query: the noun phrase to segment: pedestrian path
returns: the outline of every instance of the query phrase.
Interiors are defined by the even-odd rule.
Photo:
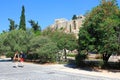
[[[8,61],[4,62],[4,61],[2,62],[1,60],[0,65],[0,80],[120,80],[119,75],[120,75],[119,71],[118,73],[106,72],[104,72],[100,73],[102,72],[89,71],[76,68],[74,68],[70,66],[70,68],[67,64],[67,66],[64,64],[51,64],[43,65],[31,63],[26,63],[25,61],[24,66],[22,69],[21,67],[13,68],[14,63],[12,61]]]
[[[120,79],[120,72],[112,72],[105,70],[101,70],[100,72],[91,70],[87,70],[83,69],[85,70],[79,68],[75,68],[70,66],[69,68],[68,64],[66,67],[66,64],[55,64],[51,65],[42,65],[48,67],[49,66],[54,67],[54,70],[57,70],[67,72],[73,73],[77,74],[75,73],[80,74],[89,75],[94,76],[105,77],[112,78],[116,78]]]

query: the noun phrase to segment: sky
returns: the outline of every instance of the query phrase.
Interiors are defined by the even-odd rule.
[[[0,34],[4,29],[4,31],[8,31],[10,22],[9,24],[8,18],[9,18],[15,21],[15,23],[19,25],[20,19],[22,8],[23,4],[25,8],[26,25],[28,29],[29,28],[31,27],[28,21],[32,19],[33,20],[39,24],[41,26],[42,30],[46,28],[48,26],[54,23],[54,20],[60,18],[65,18],[69,20],[71,19],[74,14],[77,15],[83,15],[87,12],[90,11],[90,10],[98,5],[99,5],[100,1],[101,0],[0,0]],[[118,5],[120,6],[120,0],[117,0]]]

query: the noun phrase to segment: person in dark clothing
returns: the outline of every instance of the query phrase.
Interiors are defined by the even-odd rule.
[[[13,58],[13,62],[15,63],[15,66],[12,67],[17,67],[18,65],[19,59],[19,55],[18,51],[16,51]]]

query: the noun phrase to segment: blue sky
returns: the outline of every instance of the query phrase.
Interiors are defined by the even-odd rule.
[[[83,15],[88,11],[90,11],[93,7],[97,6],[100,2],[100,0],[0,0],[0,32],[4,31],[2,30],[8,31],[9,27],[9,23],[8,18],[13,19],[17,25],[18,23],[19,25],[20,18],[22,7],[23,4],[25,8],[26,24],[28,28],[30,28],[30,24],[27,22],[32,19],[33,20],[37,22],[37,20],[42,29],[45,29],[48,25],[53,24],[55,19],[60,18],[65,18],[69,20],[71,19],[74,14],[79,15]],[[119,5],[120,5],[120,0],[117,0]]]

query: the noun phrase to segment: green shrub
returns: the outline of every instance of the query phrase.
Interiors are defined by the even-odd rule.
[[[98,64],[98,65],[99,68],[103,68],[104,64],[103,60],[102,62],[101,60]]]
[[[32,54],[27,54],[26,60],[27,59],[32,60],[33,58]]]
[[[8,53],[7,52],[6,57],[10,57],[10,58],[14,57],[14,53]]]
[[[11,60],[13,60],[14,54],[15,53],[7,53],[6,56],[7,58],[11,58]]]
[[[37,50],[38,55],[42,63],[49,62],[55,62],[56,60],[56,56],[57,54],[55,53],[58,53],[58,48],[56,44],[52,42],[50,42],[45,44]]]
[[[35,59],[33,60],[38,59],[38,54],[36,53],[32,54],[27,54],[26,60],[27,59],[32,60]]]
[[[77,55],[73,53],[71,53],[66,55],[69,57],[75,57]]]
[[[84,66],[84,60],[86,59],[87,55],[83,53],[78,53],[80,54],[77,54],[75,58],[76,62],[76,65],[79,66]]]

